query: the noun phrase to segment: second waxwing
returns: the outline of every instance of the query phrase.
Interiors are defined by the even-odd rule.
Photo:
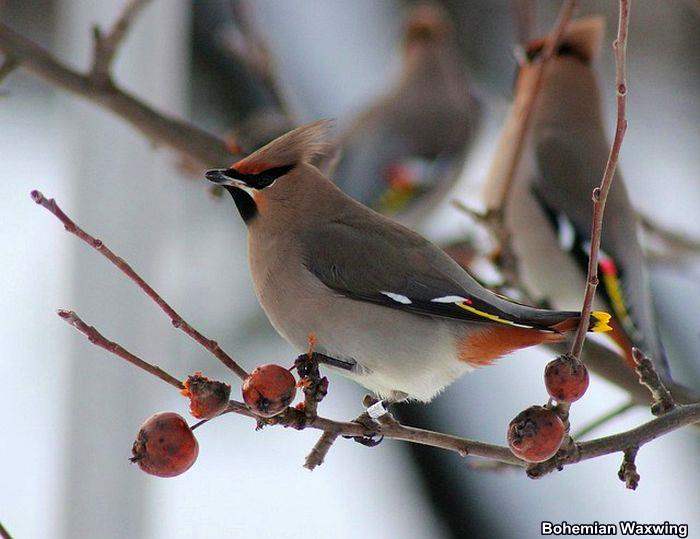
[[[571,22],[556,52],[545,68],[543,83],[537,98],[521,161],[503,205],[506,227],[510,230],[521,277],[526,289],[539,301],[557,308],[569,308],[580,305],[590,250],[590,234],[592,219],[592,190],[600,184],[610,147],[606,133],[600,94],[593,64],[600,50],[605,28],[603,18],[591,17]],[[658,332],[645,260],[638,239],[638,222],[624,180],[618,171],[607,200],[599,262],[600,283],[595,305],[612,313],[610,336],[627,364],[620,363],[620,370],[629,367],[629,377],[635,376],[631,350],[633,345],[649,355],[662,377],[670,381],[669,365]],[[503,195],[503,185],[492,180],[486,184],[485,201],[488,208],[494,209]],[[535,68],[527,64],[519,70],[515,93],[530,84]],[[527,51],[529,59],[535,59],[542,49],[544,40],[531,42]]]
[[[332,176],[337,185],[350,196],[376,210],[398,219],[403,223],[415,225],[446,195],[458,177],[466,153],[475,136],[478,116],[478,107],[455,41],[454,28],[442,8],[433,4],[423,4],[412,9],[405,24],[402,48],[402,63],[400,77],[389,92],[360,113],[339,139],[340,160]],[[323,170],[329,173],[333,167],[329,166]]]
[[[443,251],[416,233],[350,198],[312,164],[314,157],[327,151],[326,137],[329,123],[321,121],[291,131],[228,168],[207,171],[206,178],[228,189],[248,230],[249,262],[255,290],[263,308],[277,332],[299,351],[305,351],[310,337],[314,336],[315,351],[333,359],[330,366],[384,398],[393,401],[410,398],[426,402],[465,372],[488,365],[509,352],[543,343],[560,342],[579,325],[580,312],[539,309],[512,302],[485,289]],[[589,326],[591,331],[606,331],[609,314],[594,311]]]

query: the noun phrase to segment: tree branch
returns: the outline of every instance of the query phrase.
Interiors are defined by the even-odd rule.
[[[107,339],[95,328],[86,324],[74,311],[66,310],[58,310],[57,313],[59,317],[85,335],[91,343],[106,350],[145,371],[157,377],[179,390],[185,389],[183,383],[160,368],[141,359],[128,351],[120,345]]]
[[[566,0],[560,9],[556,23],[545,40],[542,52],[536,61],[531,67],[531,75],[528,79],[529,84],[519,91],[513,104],[509,122],[504,128],[504,133],[499,142],[495,154],[502,157],[493,161],[488,174],[487,184],[500,186],[492,199],[487,201],[487,212],[500,212],[510,190],[517,167],[520,162],[524,148],[525,137],[527,133],[537,97],[542,87],[544,71],[547,63],[553,56],[576,6],[576,0]]]
[[[499,267],[508,285],[517,281],[518,276],[517,261],[512,245],[510,232],[504,222],[504,207],[525,147],[526,136],[529,128],[536,101],[543,84],[546,66],[553,56],[577,5],[575,0],[566,0],[560,8],[555,25],[545,39],[542,51],[538,58],[528,65],[529,76],[521,81],[501,136],[494,154],[499,157],[492,161],[485,184],[493,190],[485,197],[486,213],[483,217],[498,246]]]
[[[580,362],[584,342],[589,328],[593,301],[598,283],[598,258],[600,247],[605,206],[612,183],[619,158],[619,153],[627,126],[626,112],[626,46],[629,16],[629,0],[620,0],[618,30],[617,37],[613,45],[616,63],[616,78],[617,114],[615,135],[605,167],[601,184],[593,190],[592,197],[593,202],[590,249],[587,271],[586,285],[580,319],[575,335],[568,353],[564,356],[574,363]],[[545,463],[556,463],[559,467],[572,456],[576,457],[580,448],[568,434],[557,454]],[[559,402],[552,408],[565,423],[567,434],[570,426],[569,415],[571,402]],[[546,465],[542,463],[529,468],[537,470]]]
[[[10,534],[2,524],[1,522],[0,524],[0,538],[5,539],[12,539],[12,537]]]
[[[74,223],[61,209],[56,203],[54,199],[46,199],[41,192],[34,190],[31,194],[32,199],[47,210],[63,223],[66,230],[80,239],[107,259],[140,288],[147,296],[153,300],[170,319],[173,326],[181,330],[206,349],[243,380],[249,376],[247,372],[241,367],[227,354],[220,347],[215,341],[209,339],[196,330],[188,323],[127,263],[115,254],[100,240],[90,235]]]
[[[593,215],[591,231],[591,242],[587,274],[587,281],[579,326],[569,354],[578,359],[580,357],[589,324],[593,301],[598,282],[598,258],[600,246],[604,213],[607,197],[611,188],[619,158],[620,150],[627,127],[626,108],[627,87],[626,82],[626,51],[629,17],[629,0],[620,0],[619,7],[619,17],[617,37],[613,45],[616,63],[616,102],[617,114],[615,134],[600,186],[593,191]]]
[[[120,88],[110,80],[98,84],[91,76],[78,73],[57,59],[45,49],[15,32],[5,24],[0,23],[0,50],[8,57],[15,58],[21,66],[51,84],[87,99],[113,112],[129,123],[155,144],[166,146],[190,158],[204,167],[219,166],[223,163],[229,163],[239,157],[231,153],[224,140],[208,133],[186,122],[168,116],[159,112]]]
[[[646,355],[637,348],[633,348],[632,351],[633,358],[636,364],[636,370],[639,376],[640,383],[649,389],[653,399],[651,407],[651,411],[653,415],[658,416],[662,415],[672,410],[677,406],[672,395],[662,382],[651,361]]]
[[[93,38],[94,42],[93,61],[91,72],[91,76],[97,85],[101,85],[108,82],[111,78],[110,72],[114,58],[121,43],[125,37],[131,25],[139,13],[151,0],[128,0],[124,6],[120,15],[107,34],[103,34],[99,26],[93,26]]]
[[[335,431],[325,431],[323,433],[306,458],[304,465],[304,467],[311,471],[324,462],[325,457],[332,446],[339,436],[339,433]]]
[[[574,445],[574,451],[558,460],[553,459],[528,468],[528,475],[536,479],[560,467],[612,453],[624,451],[631,447],[640,447],[654,439],[688,424],[700,421],[700,403],[686,406],[679,406],[666,414],[634,429],[622,433]],[[384,424],[377,424],[377,434],[385,437],[434,447],[454,452],[462,456],[477,456],[526,468],[527,463],[515,457],[507,447],[484,443],[437,432],[405,426],[397,422],[389,422]],[[322,436],[306,460],[315,466],[319,465],[332,444],[338,436],[361,437],[366,435],[366,427],[358,423],[337,421],[318,416],[309,422],[303,412],[289,406],[285,412],[266,421],[269,425],[280,425],[300,430],[308,428],[324,431],[327,436]],[[107,340],[94,328],[86,325],[71,311],[60,311],[59,315],[85,334],[93,344],[97,345],[179,389],[183,388],[181,382],[161,369],[135,356],[116,343]],[[247,406],[239,401],[231,400],[225,413],[233,413],[257,419]]]
[[[630,430],[617,434],[585,442],[575,443],[573,448],[569,455],[558,455],[547,461],[528,467],[528,475],[532,478],[538,478],[561,467],[613,453],[622,452],[631,447],[639,447],[657,438],[686,425],[700,422],[700,403],[679,406],[670,412]]]
[[[636,490],[641,476],[638,474],[635,461],[638,450],[637,446],[625,450],[622,464],[618,474],[619,479],[624,482],[627,488],[632,490]]]

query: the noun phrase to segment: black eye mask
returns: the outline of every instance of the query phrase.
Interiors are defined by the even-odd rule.
[[[250,188],[261,190],[271,185],[275,180],[291,171],[294,167],[294,165],[285,165],[268,169],[256,174],[248,174],[242,173],[232,168],[223,171],[223,175],[236,180],[244,182]]]
[[[559,45],[555,54],[557,56],[567,56],[575,58],[585,64],[590,64],[590,59],[585,56],[580,50],[569,43],[564,42]],[[534,48],[529,49],[527,52],[527,59],[531,61],[540,56],[544,47],[543,43]]]

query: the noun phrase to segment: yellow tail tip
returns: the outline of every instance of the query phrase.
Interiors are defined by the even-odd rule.
[[[612,331],[612,327],[608,324],[612,316],[608,313],[603,311],[594,311],[591,313],[591,317],[594,321],[591,328],[591,332],[605,332]]]

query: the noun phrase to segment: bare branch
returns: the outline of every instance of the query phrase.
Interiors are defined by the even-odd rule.
[[[560,9],[556,23],[546,38],[542,52],[536,63],[532,65],[532,76],[528,78],[528,84],[519,91],[513,104],[509,122],[503,129],[504,133],[495,152],[501,158],[493,160],[488,175],[487,184],[500,186],[492,200],[487,200],[487,212],[500,212],[510,190],[517,167],[520,162],[524,148],[525,137],[527,133],[537,97],[542,87],[544,71],[547,63],[552,57],[561,39],[574,10],[576,4],[575,0],[566,0]]]
[[[640,426],[624,432],[594,440],[574,444],[573,450],[567,456],[557,455],[551,459],[528,468],[528,475],[532,478],[538,478],[564,466],[610,454],[624,451],[631,447],[639,447],[657,438],[686,425],[700,422],[700,403],[677,407],[673,410]]]
[[[673,409],[677,406],[672,395],[663,383],[655,369],[651,360],[642,352],[636,348],[632,349],[633,358],[636,364],[636,370],[639,376],[639,380],[641,384],[648,388],[653,398],[651,409],[652,414],[656,416],[662,415]]]
[[[700,403],[686,406],[679,406],[666,414],[632,430],[592,441],[575,444],[565,456],[557,455],[554,459],[526,468],[530,477],[536,478],[566,465],[612,453],[624,451],[631,447],[639,447],[660,436],[686,425],[700,421]],[[515,457],[507,447],[484,443],[437,432],[405,426],[395,421],[376,424],[377,434],[388,438],[426,445],[451,451],[463,456],[477,456],[521,467],[528,467],[527,463]],[[317,416],[310,421],[303,412],[289,406],[285,412],[266,421],[270,425],[280,425],[296,429],[313,428],[330,434],[318,441],[310,457],[312,464],[319,465],[333,442],[338,436],[361,437],[366,435],[366,427],[356,422],[341,422]],[[179,380],[161,369],[135,356],[118,344],[106,339],[93,327],[88,326],[71,311],[59,311],[60,316],[86,335],[92,343],[165,381],[180,390],[184,386]],[[258,419],[243,403],[231,399],[225,413],[231,412],[251,418]]]
[[[310,344],[308,353],[299,356],[295,361],[295,367],[300,378],[300,384],[303,390],[304,396],[303,410],[308,419],[314,418],[317,414],[317,408],[319,403],[327,395],[329,382],[327,378],[320,376],[318,356],[313,353],[313,343],[316,338],[310,337]]]
[[[10,534],[2,524],[1,522],[0,524],[0,538],[3,539],[12,539],[12,537]]]
[[[335,441],[336,441],[340,433],[333,431],[325,431],[323,433],[306,458],[304,465],[304,467],[312,471],[324,462],[325,457]]]
[[[107,83],[111,78],[110,72],[114,58],[120,45],[125,37],[131,25],[139,13],[151,0],[128,0],[124,6],[120,15],[107,34],[103,34],[98,25],[93,28],[94,49],[93,54],[93,62],[91,72],[91,76],[98,86]]]
[[[134,97],[111,82],[99,85],[89,76],[77,72],[57,59],[45,49],[15,32],[5,24],[0,23],[0,50],[6,55],[17,59],[23,67],[51,84],[74,93],[110,110],[132,125],[155,144],[166,146],[190,158],[205,167],[218,166],[236,159],[236,155],[232,154],[224,140],[208,133],[186,122],[167,116]]]
[[[626,51],[629,17],[629,0],[620,0],[619,7],[619,17],[617,37],[613,45],[616,63],[616,100],[617,114],[615,134],[600,186],[593,191],[593,214],[589,257],[586,287],[579,326],[570,350],[571,355],[579,359],[588,328],[594,296],[598,283],[598,258],[602,233],[602,228],[605,206],[608,194],[612,185],[619,158],[620,150],[627,127],[626,108],[627,87],[626,82]]]
[[[161,369],[160,367],[153,365],[141,359],[128,351],[118,344],[105,338],[96,328],[87,325],[75,312],[67,310],[58,310],[57,313],[61,318],[86,336],[90,342],[125,360],[130,363],[157,377],[181,391],[184,387],[182,382]]]
[[[618,476],[621,481],[623,481],[628,489],[635,490],[639,484],[640,476],[637,471],[635,460],[638,450],[637,446],[625,450],[622,464],[618,472]]]
[[[189,324],[138,274],[134,271],[132,267],[121,258],[116,255],[100,240],[95,238],[76,225],[61,209],[56,203],[54,199],[46,199],[41,192],[34,190],[31,194],[32,199],[51,213],[62,222],[66,230],[80,239],[107,259],[139,287],[147,296],[153,300],[170,319],[173,326],[180,329],[212,354],[237,375],[241,379],[247,378],[248,373],[242,368],[227,354],[220,347],[215,341],[209,339],[200,333]]]
[[[542,52],[532,64],[528,64],[529,76],[521,81],[509,115],[494,153],[497,157],[492,161],[485,184],[492,190],[485,196],[486,212],[484,218],[498,245],[498,265],[507,283],[517,282],[518,276],[517,259],[512,246],[511,234],[504,222],[504,206],[513,183],[515,175],[523,154],[526,136],[529,129],[536,101],[543,84],[545,70],[549,61],[553,56],[571,18],[576,5],[575,0],[566,0],[560,8],[556,23],[544,41]]]

